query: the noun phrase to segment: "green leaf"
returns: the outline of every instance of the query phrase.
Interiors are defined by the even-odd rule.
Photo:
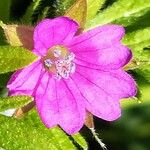
[[[13,108],[18,108],[23,106],[29,102],[32,101],[32,97],[26,96],[11,96],[13,97],[0,98],[0,111],[2,111]]]
[[[82,136],[78,133],[72,136],[76,142],[80,145],[85,149],[87,148],[87,144],[84,138],[82,137],[84,136]]]
[[[34,3],[36,1],[33,1],[28,7],[25,12],[25,13],[21,19],[21,22],[23,22],[23,24],[27,24],[31,25],[32,23],[32,18]]]
[[[11,0],[6,0],[4,1],[0,1],[0,20],[2,20],[6,22],[9,20],[9,14],[10,10]]]
[[[21,47],[17,47],[5,46],[0,46],[0,73],[5,73],[14,71],[18,69],[20,69],[28,65],[34,61],[37,60],[37,56],[35,55],[31,52]]]
[[[30,150],[34,149],[35,150],[42,150],[40,149],[47,150],[76,150],[76,148],[74,144],[69,140],[69,138],[60,128],[56,127],[51,129],[47,129],[42,123],[37,115],[36,111],[31,111],[28,115],[23,118],[18,120],[14,118],[8,118],[4,116],[0,116],[0,145],[5,149],[17,150],[18,149],[22,150],[26,149]],[[83,145],[83,149],[87,149],[87,145]]]
[[[74,5],[71,6],[65,14],[64,16],[67,16],[71,18],[77,22],[79,23],[81,29],[85,29],[84,28],[86,22],[87,14],[87,5],[86,0],[77,0],[75,4],[74,2]]]
[[[41,11],[40,8],[41,10],[41,5],[43,0],[34,0],[28,7],[24,15],[21,20],[23,20],[21,21],[27,24],[32,24],[36,22],[38,18],[38,15],[43,13],[39,12]],[[43,7],[42,9],[44,9]]]
[[[148,62],[144,62],[144,63],[140,65],[140,67],[135,70],[136,72],[142,76],[150,83],[150,61]]]
[[[11,8],[9,13],[10,15],[10,21],[16,21],[14,22],[18,21],[16,22],[20,21],[21,18],[24,14],[28,6],[30,5],[31,1],[32,0],[18,0],[20,1],[16,0],[11,0]]]
[[[7,73],[3,74],[0,74],[0,88],[4,88],[6,85],[12,73]]]
[[[136,13],[134,13],[126,17],[123,17],[112,22],[115,24],[119,24],[124,26],[128,28],[125,29],[127,29],[126,31],[128,32],[139,29],[144,28],[150,26],[149,17],[150,19],[150,7],[146,8],[143,10]]]
[[[104,4],[106,0],[95,0],[97,1],[93,0],[87,0],[87,21],[88,21],[94,18],[97,13],[103,5]]]
[[[150,27],[148,27],[143,29],[142,29],[131,32],[125,35],[124,40],[123,38],[123,43],[129,47],[130,47],[133,52],[134,56],[134,58],[141,60],[139,61],[144,61],[149,59],[150,55],[150,51],[148,50],[144,50],[144,48],[150,45]]]
[[[133,53],[133,56],[134,58],[138,63],[137,69],[134,70],[143,76],[150,82],[150,59],[149,61],[150,55],[150,49],[146,49],[144,48],[150,45],[150,27],[148,27],[143,29],[142,29],[131,32],[127,34],[126,35],[123,40],[123,43],[127,45],[129,46],[127,47],[130,47]]]
[[[31,6],[28,10],[29,14],[33,14],[31,16],[32,24],[35,24],[45,18],[52,18],[56,17],[56,13],[57,1],[52,1],[54,0],[50,1],[40,0],[37,0],[33,1],[33,2]]]
[[[57,1],[56,14],[58,16],[64,15],[64,14],[67,9],[69,9],[69,6],[70,8],[73,4],[74,2],[75,4],[75,0],[60,0],[62,1]]]
[[[143,11],[149,8],[150,8],[150,4],[149,0],[131,0],[127,2],[126,0],[119,0],[117,1],[111,6],[107,9],[97,15],[96,17],[86,24],[86,28],[89,28],[113,22],[116,20],[118,20],[124,18],[124,17],[127,18],[134,15],[139,15],[139,16],[143,15]],[[141,11],[141,15],[140,13]]]
[[[7,0],[3,1],[1,0],[0,3],[0,20],[4,20],[2,21],[7,22],[9,21],[9,14],[11,2],[11,0]],[[0,29],[0,45],[1,45],[4,44],[2,45],[6,44],[2,29]]]
[[[0,96],[1,98],[9,96],[8,95],[8,89],[5,87],[1,88],[0,89]]]
[[[127,45],[133,45],[138,44],[142,42],[146,41],[150,39],[150,27],[146,27],[148,28],[144,28],[134,31],[131,32],[126,34],[123,40],[123,43]]]

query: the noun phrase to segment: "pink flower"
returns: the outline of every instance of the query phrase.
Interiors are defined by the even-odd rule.
[[[124,34],[124,27],[117,25],[105,25],[83,33],[80,35],[76,35],[76,33],[79,28],[78,24],[72,20],[66,17],[59,17],[51,20],[46,18],[35,27],[34,36],[34,48],[33,52],[38,55],[40,59],[23,69],[15,73],[10,80],[7,86],[9,89],[11,95],[32,95],[35,99],[37,109],[42,121],[49,128],[59,124],[68,134],[72,134],[78,132],[82,127],[84,123],[86,109],[94,115],[105,120],[111,121],[115,120],[121,116],[121,111],[119,103],[120,99],[136,96],[136,86],[134,81],[130,75],[129,75],[121,68],[128,63],[132,56],[131,52],[127,47],[122,45],[120,41]]]

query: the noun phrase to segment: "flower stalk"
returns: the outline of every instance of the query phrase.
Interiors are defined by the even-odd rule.
[[[103,150],[107,150],[106,146],[98,136],[98,132],[97,134],[94,128],[89,128],[96,141],[99,143]]]

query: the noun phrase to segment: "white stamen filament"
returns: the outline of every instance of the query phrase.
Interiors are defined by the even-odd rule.
[[[64,56],[61,55],[62,52],[60,51],[62,50],[56,49],[53,50],[53,56],[56,58],[47,57],[45,58],[44,63],[45,66],[50,72],[52,68],[54,68],[57,70],[54,70],[55,78],[59,80],[62,78],[67,79],[69,78],[69,75],[75,72],[76,66],[74,62],[73,61],[75,57],[74,53],[70,53]]]
[[[51,67],[53,63],[50,59],[46,59],[45,61],[44,59],[45,66],[49,68],[50,67]]]
[[[56,57],[60,57],[61,55],[61,50],[57,49],[55,50],[54,51],[54,56]]]
[[[75,55],[72,53],[71,53],[62,59],[58,60],[55,62],[57,73],[56,77],[58,77],[58,79],[61,79],[61,77],[66,79],[69,78],[70,73],[74,73],[75,71],[75,65],[72,61],[74,60]]]

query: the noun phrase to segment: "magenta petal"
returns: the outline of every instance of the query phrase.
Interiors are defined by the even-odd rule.
[[[113,98],[110,96],[104,91],[100,88],[87,80],[83,77],[79,75],[78,77],[77,74],[75,78],[73,78],[73,79],[78,86],[78,87],[82,94],[85,99],[85,101],[86,109],[94,115],[105,120],[111,121],[116,119],[120,117],[121,113],[121,111],[119,107],[119,100],[115,97]]]
[[[72,20],[66,17],[57,17],[59,18],[51,19],[46,19],[41,22],[35,27],[34,36],[34,52],[38,54],[39,55],[44,55],[47,51],[47,49],[55,45],[60,44],[64,44],[64,45],[69,42],[73,37],[77,31],[78,29],[78,24]]]
[[[83,67],[79,66],[77,66],[77,68],[76,72],[73,76],[74,81],[77,85],[82,94],[85,99],[86,104],[86,108],[95,115],[105,120],[111,121],[116,119],[120,117],[121,113],[119,105],[119,99],[128,97],[135,96],[136,92],[136,88],[135,83],[131,77],[128,74],[121,70],[117,70],[106,72]]]
[[[10,95],[18,95],[16,94],[25,95],[32,95],[34,89],[39,79],[39,77],[41,73],[42,67],[42,63],[41,65],[40,61],[37,61],[23,69],[18,71],[13,74],[7,85],[7,87],[9,90]]]
[[[120,44],[121,43],[117,43],[108,48],[94,51],[95,50],[91,51],[76,53],[76,63],[86,66],[91,66],[93,68],[98,68],[102,70],[118,69],[119,68],[123,66],[129,62],[132,56],[131,52],[127,47]]]
[[[73,38],[72,42],[70,44],[70,48],[74,51],[79,51],[77,52],[86,51],[92,50],[96,48],[97,49],[103,49],[108,47],[121,40],[125,33],[125,31],[123,27],[118,25],[103,25],[105,26],[100,26],[91,30],[85,32]]]
[[[120,116],[121,118],[121,111],[120,104],[116,102],[118,100],[110,97],[105,98],[107,97],[103,97],[103,99],[106,98],[105,101],[102,102],[96,101],[91,102],[89,101],[86,102],[86,106],[87,110],[93,114],[94,115],[104,120],[109,121],[113,121],[119,118]]]
[[[137,91],[136,90],[136,84],[132,77],[124,71],[120,69],[118,70],[103,71],[99,70],[92,69],[87,67],[79,66],[78,66],[76,70],[77,73],[83,76],[94,84],[98,85],[101,88],[106,91],[107,91],[108,94],[116,96],[120,99],[122,98],[126,98],[135,96]]]
[[[105,26],[95,28],[80,35],[74,38],[69,46],[71,51],[75,53],[77,61],[81,63],[80,64],[84,65],[88,65],[105,70],[112,69],[117,69],[123,66],[127,63],[128,63],[131,58],[131,51],[126,47],[122,45],[121,46],[120,40],[123,36],[125,31],[123,27],[122,26],[114,25],[103,25]]]
[[[48,72],[46,72],[41,75],[41,79],[39,83],[38,83],[36,88],[34,92],[35,102],[36,100],[36,106],[39,114],[41,118],[41,119],[48,129],[58,124],[59,120],[59,108],[58,101],[56,93],[56,86],[55,81]]]
[[[69,134],[73,134],[79,131],[82,127],[84,123],[85,119],[85,107],[83,98],[74,83],[71,79],[68,79],[65,81],[62,80],[57,82],[57,95],[59,106],[60,120],[59,124],[62,128],[65,131]]]
[[[41,76],[41,80],[38,84],[35,93],[34,91],[34,95],[36,102],[36,106],[42,121],[46,126],[46,127],[50,128],[58,124],[69,134],[71,134],[75,133],[79,131],[83,125],[85,117],[85,107],[83,103],[84,102],[76,86],[68,80],[67,83],[65,81],[61,80],[62,81],[57,81],[46,72]],[[79,97],[77,98],[79,99],[75,99],[75,96]]]

